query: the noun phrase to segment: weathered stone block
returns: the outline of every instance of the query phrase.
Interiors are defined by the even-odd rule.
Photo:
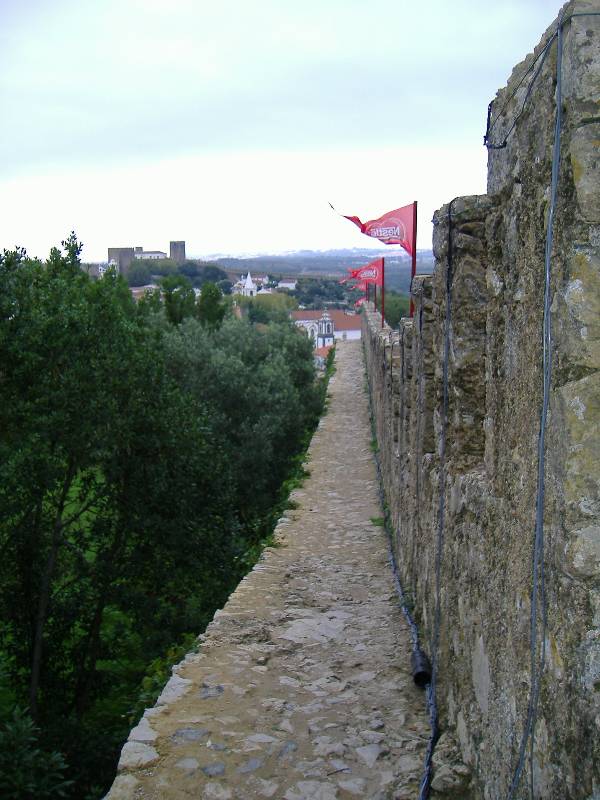
[[[574,183],[579,209],[585,221],[589,223],[600,223],[600,192],[597,188],[600,184],[600,105],[597,110],[598,117],[590,117],[589,123],[584,125],[573,132],[569,149]]]

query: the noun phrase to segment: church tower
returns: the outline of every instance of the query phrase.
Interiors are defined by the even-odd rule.
[[[318,322],[318,332],[316,345],[317,349],[323,347],[327,347],[334,344],[334,324],[326,310]]]
[[[242,295],[248,297],[254,297],[257,292],[257,286],[252,279],[250,272],[249,270],[244,281],[242,289]]]

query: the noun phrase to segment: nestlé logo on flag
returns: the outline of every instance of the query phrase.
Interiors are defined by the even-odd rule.
[[[355,278],[362,282],[369,283],[374,283],[379,286],[381,286],[383,282],[383,258],[378,258],[356,271]]]
[[[364,223],[356,216],[343,216],[358,226],[363,234],[376,238],[386,244],[399,244],[411,255],[413,255],[415,233],[414,228],[414,203],[386,213],[377,219],[368,221]]]

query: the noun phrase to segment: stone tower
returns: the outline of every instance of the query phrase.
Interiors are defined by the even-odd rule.
[[[108,259],[109,265],[116,265],[120,273],[125,273],[133,261],[135,251],[133,247],[108,247]]]
[[[186,261],[185,246],[185,241],[170,241],[170,258],[178,264],[182,264]]]

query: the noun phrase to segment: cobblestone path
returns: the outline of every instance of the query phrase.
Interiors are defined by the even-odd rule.
[[[298,506],[278,522],[278,546],[267,550],[263,559],[243,581],[207,629],[198,653],[191,654],[176,668],[155,708],[148,710],[123,749],[118,776],[109,795],[110,800],[204,798],[208,800],[247,800],[252,797],[291,800],[328,800],[349,798],[416,799],[428,734],[424,696],[410,680],[410,638],[396,598],[384,530],[371,521],[380,517],[360,342],[340,344],[337,351],[337,371],[330,384],[331,404],[313,439],[309,454],[310,478],[292,495]]]

